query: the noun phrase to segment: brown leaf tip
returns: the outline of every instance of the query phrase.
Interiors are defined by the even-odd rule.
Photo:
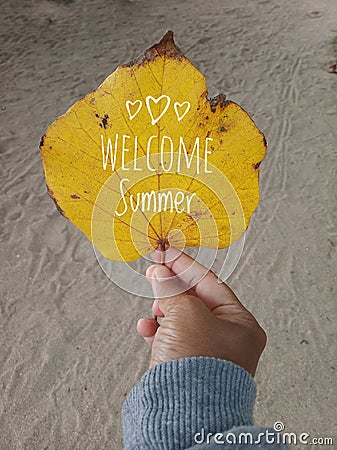
[[[179,48],[176,45],[173,38],[174,34],[172,30],[168,30],[159,42],[155,44],[151,47],[134,60],[124,66],[130,67],[137,64],[143,64],[147,62],[151,61],[160,56],[164,56],[181,60],[183,56],[183,54]]]
[[[184,55],[176,45],[174,41],[174,34],[172,30],[168,30],[159,42],[149,49],[146,53],[151,52],[155,52],[160,55],[163,55],[168,56],[174,58],[179,58]]]
[[[168,30],[157,45],[156,43],[155,46],[160,47],[158,48],[162,47],[164,48],[168,46],[170,47],[173,46],[175,47],[174,38],[174,33],[172,30]]]

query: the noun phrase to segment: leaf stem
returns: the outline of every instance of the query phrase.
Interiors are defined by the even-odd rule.
[[[161,265],[165,265],[165,243],[166,242],[162,241],[159,243],[160,257],[160,263]],[[157,315],[154,315],[154,320],[157,321]]]

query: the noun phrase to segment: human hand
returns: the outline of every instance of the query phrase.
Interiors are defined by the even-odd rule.
[[[258,362],[266,343],[266,334],[254,317],[240,302],[235,295],[227,285],[219,282],[216,275],[195,261],[189,256],[175,249],[171,248],[165,252],[165,265],[154,265],[148,268],[146,275],[152,286],[154,296],[153,313],[161,318],[160,324],[154,318],[144,318],[139,320],[137,326],[138,333],[151,345],[151,355],[150,366],[176,359],[196,356],[211,357],[232,361],[246,370],[254,377]]]

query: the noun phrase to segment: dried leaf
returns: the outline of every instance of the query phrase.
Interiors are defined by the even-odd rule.
[[[50,126],[42,139],[40,148],[49,192],[60,212],[83,231],[105,257],[120,261],[131,261],[149,253],[155,248],[169,244],[178,247],[202,246],[212,248],[225,248],[240,237],[247,227],[251,216],[259,202],[258,174],[260,163],[265,156],[266,146],[264,137],[244,110],[238,105],[225,99],[222,94],[208,100],[205,77],[199,72],[174,44],[173,33],[168,31],[161,41],[131,63],[120,67],[106,79],[98,89],[76,103]]]

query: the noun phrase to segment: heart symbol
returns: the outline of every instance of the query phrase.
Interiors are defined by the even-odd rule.
[[[178,119],[178,121],[182,120],[188,112],[190,108],[190,102],[186,101],[182,103],[175,102],[174,105],[174,109]],[[183,113],[180,112],[182,108],[184,108],[185,106],[185,111],[183,111]]]
[[[152,120],[152,125],[153,125],[158,122],[161,118],[166,112],[170,104],[171,98],[166,95],[162,95],[156,99],[155,98],[151,96],[147,96],[146,99],[146,105],[149,113]],[[155,102],[153,103],[158,104],[162,99],[166,99],[166,104],[163,110],[156,119],[155,117],[153,116],[150,104],[150,101]]]
[[[128,112],[131,121],[136,116],[142,107],[142,102],[141,100],[137,100],[133,102],[129,100],[127,101],[126,102],[126,108]],[[136,107],[134,106],[138,105],[132,114],[131,110],[131,107]]]

